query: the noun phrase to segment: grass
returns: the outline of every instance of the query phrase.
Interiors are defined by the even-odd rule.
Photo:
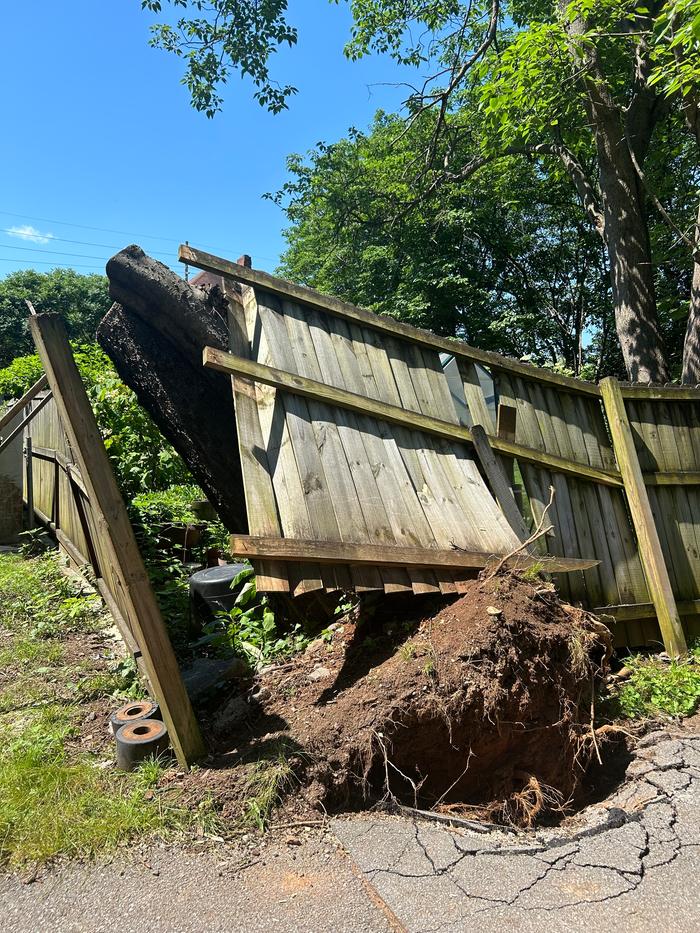
[[[286,743],[277,741],[265,756],[254,763],[249,774],[247,786],[247,797],[242,821],[243,825],[252,826],[260,830],[264,830],[274,810],[280,803],[286,791],[290,789],[296,779],[289,758],[289,750]]]
[[[675,717],[692,715],[700,705],[700,645],[691,648],[687,659],[665,662],[658,658],[646,658],[642,656],[633,656],[625,659],[624,664],[631,672],[630,676],[613,689],[610,701],[613,715],[629,718],[653,718],[663,714]]]
[[[86,648],[82,658],[66,664],[66,647],[69,639],[80,647],[83,635],[103,631],[109,622],[94,595],[81,592],[60,570],[53,555],[26,559],[13,553],[0,555],[0,842],[0,865],[16,868],[62,856],[93,857],[136,837],[161,836],[198,826],[212,830],[216,818],[209,801],[194,810],[178,805],[177,796],[156,789],[165,765],[147,760],[136,772],[125,774],[103,766],[114,754],[111,746],[79,751],[76,740],[89,703],[102,697],[133,698],[142,695],[132,660],[120,658],[98,666]]]
[[[146,798],[150,777],[137,773],[121,777],[100,768],[94,757],[87,755],[69,756],[63,743],[71,728],[66,709],[53,718],[45,711],[34,720],[19,739],[6,745],[0,757],[0,861],[14,868],[30,862],[42,862],[59,855],[90,857],[100,851],[112,849],[125,839],[146,833],[164,832],[171,824],[168,813]]]

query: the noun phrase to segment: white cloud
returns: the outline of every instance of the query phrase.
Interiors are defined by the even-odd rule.
[[[42,244],[48,243],[53,237],[53,233],[43,233],[30,225],[12,226],[5,231],[8,235],[31,242]]]

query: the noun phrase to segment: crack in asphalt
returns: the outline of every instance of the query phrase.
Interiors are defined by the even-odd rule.
[[[679,798],[700,785],[700,736],[678,737],[656,732],[639,742],[628,770],[628,778],[608,802],[602,821],[599,807],[589,807],[588,818],[598,820],[568,837],[562,829],[527,845],[509,845],[511,837],[488,847],[483,845],[483,835],[475,838],[452,828],[430,827],[414,819],[398,854],[364,871],[375,884],[391,889],[391,879],[408,879],[427,884],[431,878],[445,878],[462,899],[462,918],[502,910],[555,912],[568,908],[612,901],[636,892],[650,873],[673,863],[685,849],[700,846],[700,839],[683,839],[679,833]],[[510,877],[527,874],[515,890],[497,894],[478,889],[491,882],[484,858],[505,858],[504,871],[493,872],[493,886],[507,885]],[[454,918],[415,930],[419,933],[436,933],[457,923]],[[553,889],[545,887],[551,877],[559,877]],[[449,840],[454,851],[454,858],[444,849]],[[506,867],[508,859],[513,863],[510,872]],[[571,875],[567,897],[567,873]]]

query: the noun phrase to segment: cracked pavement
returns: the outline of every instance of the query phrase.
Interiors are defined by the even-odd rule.
[[[700,899],[697,882],[700,863],[700,736],[654,731],[637,744],[623,786],[603,803],[589,807],[566,827],[517,834],[501,830],[483,833],[397,817],[337,819],[332,829],[387,906],[410,933],[466,931],[587,931],[605,929],[617,922],[627,930],[683,933],[700,931]]]
[[[623,785],[608,799],[585,810],[566,827],[529,832],[459,829],[408,818],[366,815],[335,819],[328,830],[287,845],[280,837],[261,844],[259,855],[244,871],[239,852],[224,847],[182,850],[164,843],[129,847],[114,859],[87,865],[75,862],[58,865],[27,885],[14,875],[0,874],[0,900],[4,927],[26,933],[46,930],[69,933],[106,933],[118,927],[126,933],[217,933],[235,929],[253,933],[275,930],[297,933],[390,933],[399,929],[415,933],[503,933],[574,933],[607,930],[616,925],[628,933],[700,932],[700,734],[659,731],[647,735],[636,747]]]

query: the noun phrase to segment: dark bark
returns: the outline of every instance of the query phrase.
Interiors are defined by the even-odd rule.
[[[600,184],[605,222],[605,239],[610,268],[616,327],[628,375],[632,382],[667,382],[669,377],[659,326],[650,242],[641,186],[623,139],[598,131]]]
[[[649,148],[654,127],[668,109],[648,83],[650,66],[649,53],[644,42],[638,43],[635,53],[635,76],[631,99],[623,111],[615,100],[594,43],[582,45],[577,41],[589,28],[582,16],[570,21],[566,4],[560,0],[562,19],[572,39],[571,49],[585,96],[585,106],[596,146],[599,175],[598,181],[603,221],[597,228],[605,242],[609,260],[616,327],[628,376],[633,381],[667,382],[669,377],[658,321],[651,250],[642,182],[635,163],[641,165]]]
[[[96,339],[114,363],[118,373],[183,459],[224,523],[231,531],[248,532],[230,377],[202,367],[202,351],[205,344],[228,350],[227,303],[216,285],[208,291],[187,283],[164,265],[150,258],[137,246],[131,246],[112,257],[107,266],[111,296],[116,302],[99,325]]]
[[[683,383],[693,385],[700,385],[700,207],[699,207],[696,225],[695,242],[696,246],[689,312],[684,344],[682,378]]]
[[[699,205],[696,223],[694,242],[695,246],[694,255],[694,270],[692,282],[688,321],[684,344],[682,380],[686,384],[696,385],[700,383],[700,207]],[[700,95],[688,95],[683,105],[683,110],[687,125],[691,133],[694,137],[700,151]]]

